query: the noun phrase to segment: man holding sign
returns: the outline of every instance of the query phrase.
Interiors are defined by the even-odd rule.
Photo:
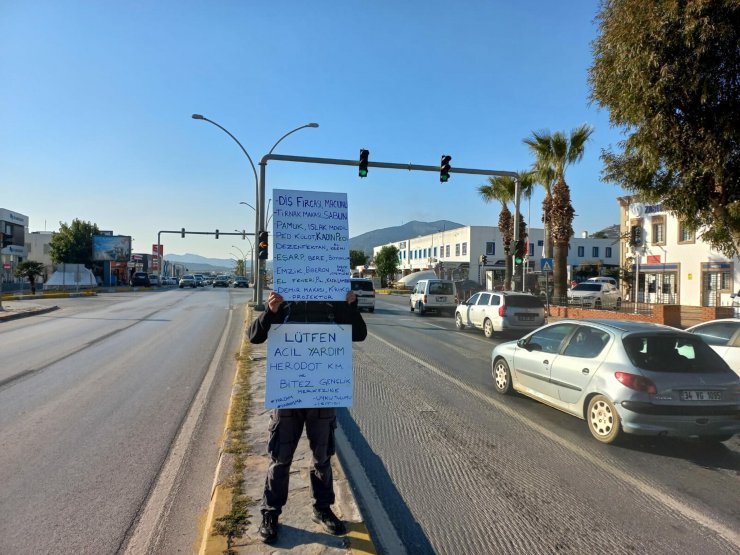
[[[358,308],[355,292],[349,291],[346,194],[282,190],[274,190],[273,236],[276,242],[273,264],[276,288],[268,297],[266,310],[252,324],[249,331],[250,343],[268,342],[265,406],[272,408],[268,446],[271,462],[267,473],[261,505],[262,521],[259,531],[262,540],[268,544],[276,541],[278,518],[287,500],[290,468],[304,425],[313,456],[310,482],[313,499],[313,520],[335,535],[346,534],[346,526],[331,510],[335,500],[331,462],[335,450],[336,406],[351,406],[352,392],[351,367],[351,341],[364,341],[367,335],[367,328]]]

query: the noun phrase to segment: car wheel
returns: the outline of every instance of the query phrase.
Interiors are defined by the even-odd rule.
[[[460,330],[464,330],[465,326],[462,320],[462,318],[461,314],[457,313],[455,315],[455,324],[457,329]]]
[[[596,299],[594,304],[594,308],[597,309],[601,309],[602,305],[602,303],[600,299]]]
[[[414,312],[414,306],[412,302],[410,302],[410,311],[413,312]]]
[[[184,285],[179,285],[179,288],[184,288]]]
[[[616,302],[615,309],[615,310],[619,311],[621,307],[622,301],[621,297],[620,299],[619,297]]]
[[[372,308],[368,308],[368,311],[371,313],[375,312],[374,311],[374,307]]]
[[[589,402],[586,418],[590,430],[595,439],[602,443],[609,444],[614,443],[620,435],[621,431],[621,420],[613,403],[606,397],[602,395],[596,395]]]
[[[424,316],[426,312],[426,310],[423,303],[420,301],[419,300],[417,307],[418,315],[420,316]]]
[[[494,334],[494,330],[492,322],[490,319],[486,318],[483,324],[483,331],[486,338],[492,338]]]
[[[511,375],[509,367],[505,360],[500,358],[493,362],[492,367],[492,375],[496,392],[503,395],[510,393],[512,388],[511,379]]]

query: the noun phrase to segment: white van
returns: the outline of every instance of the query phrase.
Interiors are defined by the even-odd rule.
[[[367,309],[370,313],[374,312],[375,304],[375,290],[373,282],[371,279],[361,278],[351,278],[350,280],[351,290],[356,294],[358,301],[358,310]]]
[[[410,296],[410,308],[411,312],[417,311],[418,315],[422,316],[428,311],[432,310],[441,313],[446,313],[453,316],[457,306],[455,294],[455,287],[453,281],[444,279],[423,279],[418,282]]]

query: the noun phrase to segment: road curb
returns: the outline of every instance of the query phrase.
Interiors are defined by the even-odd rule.
[[[41,315],[60,309],[58,306],[54,306],[50,307],[36,310],[31,310],[16,312],[12,314],[8,314],[6,315],[0,312],[0,322],[9,321],[32,316]]]

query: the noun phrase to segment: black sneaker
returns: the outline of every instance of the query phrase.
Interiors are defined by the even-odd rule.
[[[334,535],[342,535],[347,532],[345,524],[334,514],[330,508],[319,510],[314,508],[313,513],[313,521],[323,525],[328,532]]]
[[[276,541],[277,537],[278,515],[270,512],[263,513],[262,523],[259,529],[259,534],[263,542],[267,544],[270,544]]]

